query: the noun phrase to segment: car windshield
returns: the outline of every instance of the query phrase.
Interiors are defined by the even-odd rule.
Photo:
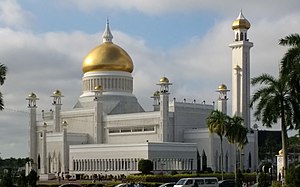
[[[184,184],[186,180],[184,179],[179,180],[176,184],[177,185],[184,185]]]
[[[206,179],[205,182],[207,184],[217,184],[218,183],[216,179]]]

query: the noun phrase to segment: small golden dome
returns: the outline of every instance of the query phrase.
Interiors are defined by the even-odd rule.
[[[232,27],[233,30],[238,29],[249,29],[250,27],[251,26],[249,21],[243,16],[242,12],[240,12],[240,13],[236,20],[234,22],[233,20]]]
[[[36,98],[37,97],[35,93],[34,94],[33,92],[29,94],[28,97],[29,98]]]
[[[132,60],[125,50],[111,42],[105,42],[95,48],[87,55],[83,61],[82,66],[83,73],[97,71],[123,71],[131,73],[132,72],[134,68]]]
[[[283,150],[281,150],[283,149],[279,150],[278,154],[281,155],[283,155]]]
[[[154,96],[160,96],[160,92],[159,91],[155,91],[153,95]]]
[[[62,96],[61,92],[58,90],[57,90],[53,92],[53,96],[58,96],[58,97]]]
[[[218,86],[218,90],[227,90],[227,86],[224,84],[222,84]]]
[[[160,79],[160,83],[169,83],[169,79],[167,77],[163,77]]]
[[[93,89],[96,91],[101,91],[102,90],[102,86],[100,85],[97,86]]]

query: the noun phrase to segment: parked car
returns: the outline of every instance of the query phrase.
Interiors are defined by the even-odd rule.
[[[113,187],[135,187],[135,185],[128,183],[121,183],[115,186]]]
[[[79,184],[73,183],[66,183],[59,186],[60,187],[83,187]]]
[[[221,180],[223,181],[219,181],[219,187],[235,187],[235,181],[233,180]]]
[[[121,183],[114,186],[115,187],[129,187],[129,184],[125,183]]]
[[[175,187],[218,187],[218,179],[215,177],[197,177],[193,178],[183,178],[178,181],[174,186]]]
[[[159,186],[160,187],[172,187],[177,183],[173,182],[169,182],[171,183],[165,183]]]

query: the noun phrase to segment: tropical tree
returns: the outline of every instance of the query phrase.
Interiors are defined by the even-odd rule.
[[[222,181],[223,179],[223,136],[225,135],[228,124],[228,120],[229,120],[228,116],[222,112],[218,110],[213,110],[209,116],[208,115],[207,122],[208,128],[210,133],[215,133],[219,136],[220,140],[221,158],[221,171]]]
[[[0,85],[3,85],[6,77],[7,68],[4,64],[0,64]],[[0,91],[0,110],[3,110],[4,108],[4,104],[2,96],[2,94]]]
[[[300,100],[300,35],[298,34],[291,34],[279,40],[279,45],[285,46],[289,46],[290,47],[283,57],[281,61],[281,71],[280,69],[281,76],[285,76],[287,80],[288,84],[290,88],[290,93],[292,97],[293,97],[295,101],[293,105],[293,111],[295,112],[299,112],[300,110],[299,106]],[[295,129],[299,129],[299,133],[300,131],[300,122],[299,113],[296,115],[292,115],[295,126],[294,125]]]
[[[293,98],[290,93],[290,88],[288,84],[287,77],[281,76],[277,79],[269,74],[263,74],[257,77],[251,79],[251,83],[254,87],[260,83],[261,87],[257,89],[254,93],[250,103],[250,107],[253,107],[255,102],[257,104],[255,108],[254,115],[258,121],[262,121],[262,124],[267,127],[271,127],[272,125],[277,123],[280,118],[281,124],[282,141],[283,159],[283,165],[284,173],[286,173],[287,165],[287,128],[291,128],[293,125],[293,112],[294,102]]]
[[[230,144],[234,144],[234,151],[235,169],[235,177],[237,180],[237,176],[236,159],[237,161],[236,154],[236,146],[238,146],[240,150],[240,170],[243,171],[242,151],[244,147],[244,145],[248,143],[247,135],[248,131],[247,129],[243,124],[243,118],[239,116],[235,115],[231,118],[229,118],[229,123],[227,128],[226,135],[225,135]]]

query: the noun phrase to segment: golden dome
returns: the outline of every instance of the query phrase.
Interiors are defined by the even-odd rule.
[[[232,27],[233,30],[238,29],[249,29],[250,27],[251,26],[249,21],[243,16],[242,12],[240,12],[240,13],[236,20],[234,22],[233,20]]]
[[[283,155],[283,150],[281,150],[283,149],[279,150],[278,154],[281,155]]]
[[[94,90],[97,91],[101,91],[102,90],[102,86],[100,85],[96,86],[95,86]]]
[[[153,95],[154,96],[160,96],[160,92],[159,91],[155,91]]]
[[[227,90],[227,86],[224,84],[222,84],[218,86],[218,90]]]
[[[97,71],[123,71],[131,73],[132,72],[134,67],[133,64],[132,60],[125,50],[111,42],[105,42],[93,49],[85,58],[83,62],[82,67],[83,73]]]
[[[62,95],[60,91],[58,90],[57,90],[53,92],[53,96],[56,96],[61,97]]]
[[[36,98],[36,94],[32,92],[32,94],[31,92],[28,96],[28,98]]]
[[[169,79],[167,77],[163,77],[160,79],[160,83],[169,83]]]

